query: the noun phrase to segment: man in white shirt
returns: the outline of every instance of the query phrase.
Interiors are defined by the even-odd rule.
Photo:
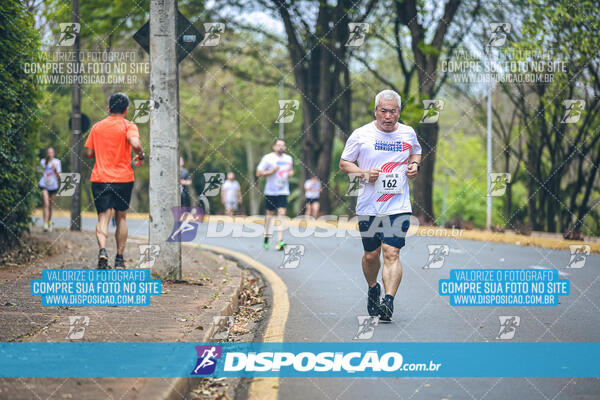
[[[402,278],[402,269],[399,259],[399,250],[405,245],[405,236],[409,226],[409,217],[412,212],[409,194],[408,180],[416,177],[421,159],[421,148],[413,128],[398,122],[401,106],[401,97],[393,90],[385,90],[376,95],[374,112],[376,120],[355,130],[348,139],[340,160],[340,169],[345,173],[361,177],[366,183],[363,191],[357,199],[356,212],[358,216],[364,252],[362,260],[363,272],[369,287],[368,292],[367,310],[370,316],[379,316],[381,321],[390,321],[393,311],[393,301]],[[382,274],[385,296],[380,302],[381,288],[377,278],[380,267],[380,255],[383,249],[384,264]]]
[[[293,168],[293,161],[291,156],[285,153],[286,147],[284,139],[276,139],[273,145],[273,152],[265,155],[261,160],[257,167],[256,176],[259,178],[266,177],[265,190],[264,189],[266,210],[265,223],[265,234],[263,242],[263,247],[269,250],[269,227],[270,221],[276,210],[278,216],[282,217],[286,215],[287,199],[290,193],[289,188],[289,178],[294,175]],[[286,243],[283,240],[283,230],[279,228],[278,235],[277,250],[282,250]]]
[[[222,184],[221,191],[221,201],[225,208],[225,214],[229,216],[233,216],[234,212],[238,209],[238,205],[241,204],[241,199],[242,201],[240,186],[237,180],[235,180],[235,176],[233,172],[228,172],[226,181]]]

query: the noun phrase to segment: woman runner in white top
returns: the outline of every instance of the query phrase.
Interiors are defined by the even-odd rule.
[[[319,201],[321,189],[321,184],[317,176],[313,176],[304,183],[306,203],[306,207],[305,216],[311,216],[316,219],[319,215],[320,202]]]
[[[46,157],[40,160],[40,168],[43,174],[37,186],[42,190],[43,208],[44,231],[52,230],[52,225],[51,221],[52,217],[52,208],[55,196],[58,191],[60,183],[59,173],[62,172],[60,160],[55,158],[55,150],[50,146],[46,151]]]

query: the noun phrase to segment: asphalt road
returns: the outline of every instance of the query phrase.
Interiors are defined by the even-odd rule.
[[[362,251],[360,239],[349,236],[318,238],[314,236],[295,238],[286,233],[285,239],[289,245],[302,245],[304,253],[296,268],[281,268],[285,255],[272,249],[266,252],[261,245],[262,237],[207,237],[207,226],[203,223],[196,237],[197,242],[229,248],[249,255],[276,271],[286,284],[289,292],[290,310],[285,333],[285,341],[323,341],[350,342],[359,340],[405,342],[477,342],[496,341],[501,328],[499,316],[519,316],[520,322],[512,341],[525,342],[575,342],[598,341],[600,337],[600,254],[588,255],[583,269],[566,268],[570,258],[570,252],[449,238],[412,236],[408,238],[406,247],[401,250],[403,277],[395,302],[395,309],[392,323],[377,325],[370,339],[354,339],[359,329],[358,317],[366,315],[366,286],[360,266]],[[323,379],[285,378],[280,380],[279,399],[360,399],[370,397],[386,399],[600,399],[600,379],[543,378],[465,378]],[[561,296],[559,306],[539,307],[450,307],[448,298],[438,295],[438,279],[448,278],[449,270],[456,268],[554,268],[560,270],[560,277],[570,279],[570,296]],[[449,250],[442,267],[438,269],[424,269],[429,257],[428,245],[447,245]],[[129,220],[129,234],[148,235],[147,221]],[[95,221],[85,218],[82,229],[94,230]],[[56,226],[67,227],[67,218],[57,218]]]

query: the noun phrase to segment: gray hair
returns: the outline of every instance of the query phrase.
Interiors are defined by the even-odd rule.
[[[396,92],[388,89],[389,90],[384,90],[378,93],[375,98],[375,108],[377,108],[379,104],[381,98],[388,100],[396,100],[399,109],[401,109],[401,99],[400,95]]]

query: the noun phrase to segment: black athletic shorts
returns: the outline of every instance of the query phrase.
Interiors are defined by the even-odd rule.
[[[50,190],[43,187],[39,185],[38,186],[40,190],[47,190],[50,196],[51,195],[55,195],[58,191],[58,189],[54,190]]]
[[[319,198],[306,198],[306,204],[313,204],[311,203],[319,202]]]
[[[380,246],[382,242],[399,249],[405,245],[405,237],[410,225],[410,219],[411,213],[402,213],[386,216],[370,216],[358,215],[358,224],[361,235],[363,247],[365,251],[370,252],[375,250]]]
[[[103,182],[92,182],[92,193],[94,198],[94,202],[97,212],[101,213],[111,208],[120,211],[128,210],[134,182],[105,183]]]
[[[271,211],[275,210],[279,208],[287,208],[288,203],[287,202],[287,195],[266,195],[265,198],[265,205],[266,209]]]

